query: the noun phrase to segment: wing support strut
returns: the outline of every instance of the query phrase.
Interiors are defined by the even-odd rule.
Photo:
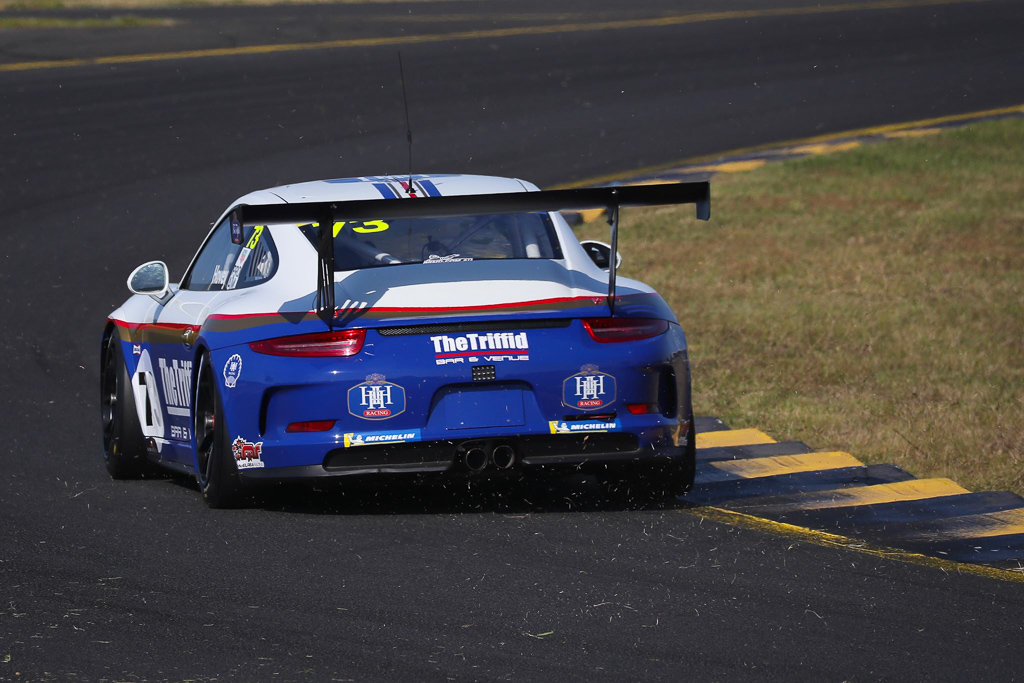
[[[617,203],[613,203],[607,210],[610,229],[610,245],[608,295],[609,316],[614,316],[617,269],[617,261],[618,221],[619,207]],[[613,190],[612,194],[614,199],[617,197],[617,191]]]
[[[397,201],[393,199],[356,200],[341,202],[324,202],[242,205],[232,208],[240,211],[241,219],[245,224],[301,224],[317,223],[319,227],[317,243],[318,263],[316,313],[332,330],[336,314],[334,285],[335,259],[333,226],[338,215],[347,220],[418,218],[454,217],[480,215],[551,212],[603,208],[608,210],[611,236],[608,301],[610,312],[614,313],[619,208],[625,206],[696,204],[696,218],[707,221],[710,216],[710,182],[704,181],[638,185],[630,185],[477,195],[464,195],[418,198],[414,201]]]
[[[321,216],[317,222],[319,226],[317,243],[318,263],[316,305],[316,314],[332,331],[336,312],[334,279],[335,265],[334,238],[335,204],[323,204],[321,210]]]

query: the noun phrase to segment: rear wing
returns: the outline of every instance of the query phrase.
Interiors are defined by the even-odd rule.
[[[696,204],[696,218],[707,221],[710,216],[710,182],[675,183],[569,189],[495,194],[424,197],[406,200],[385,199],[236,206],[231,213],[241,224],[318,224],[318,280],[316,312],[328,326],[332,328],[335,315],[334,274],[335,261],[333,231],[336,220],[366,220],[386,216],[390,218],[431,218],[499,214],[532,213],[603,208],[607,210],[610,227],[611,257],[609,264],[608,306],[613,316],[615,303],[616,263],[619,207],[686,204]]]

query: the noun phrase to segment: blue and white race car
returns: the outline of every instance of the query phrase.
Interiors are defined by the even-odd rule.
[[[663,299],[644,283],[616,277],[619,206],[692,203],[705,221],[711,209],[707,182],[542,191],[521,180],[467,175],[418,175],[353,178],[310,182],[257,191],[239,199],[219,217],[177,285],[171,282],[164,262],[140,265],[127,280],[133,295],[109,316],[102,338],[101,400],[105,462],[114,479],[140,476],[153,464],[195,476],[206,501],[213,507],[237,506],[246,500],[246,487],[257,482],[394,473],[444,473],[593,471],[608,494],[679,495],[692,486],[696,454],[686,336]],[[606,208],[611,226],[611,244],[578,241],[559,211]]]

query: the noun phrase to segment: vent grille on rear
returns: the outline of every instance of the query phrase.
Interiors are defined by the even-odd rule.
[[[492,365],[474,365],[472,368],[472,377],[474,381],[484,381],[496,379],[496,366]]]
[[[506,331],[553,328],[567,328],[571,323],[572,319],[542,319],[540,320],[518,320],[428,324],[424,325],[387,327],[377,328],[377,332],[382,336],[389,337],[428,334],[457,333],[487,331]]]

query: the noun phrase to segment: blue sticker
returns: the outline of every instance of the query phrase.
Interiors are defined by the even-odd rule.
[[[227,388],[234,388],[240,376],[242,368],[242,357],[238,354],[234,354],[226,361],[223,371],[224,383]]]
[[[568,434],[602,432],[619,431],[622,425],[618,419],[608,421],[598,420],[564,421],[549,421],[550,434]]]
[[[404,388],[399,385],[385,381],[385,376],[381,374],[371,374],[366,377],[366,381],[354,386],[348,390],[348,409],[351,414],[362,419],[373,420],[385,420],[405,412],[406,406],[406,396]]]
[[[400,443],[419,441],[421,438],[421,431],[417,428],[403,431],[346,433],[344,435],[344,448],[363,446]]]
[[[597,365],[583,365],[580,372],[563,381],[563,404],[568,407],[586,411],[597,410],[612,404],[616,400],[617,388],[616,379],[611,375],[599,371]]]
[[[230,218],[231,240],[233,244],[242,244],[243,238],[243,228],[241,223],[238,219],[236,214],[232,213]]]

